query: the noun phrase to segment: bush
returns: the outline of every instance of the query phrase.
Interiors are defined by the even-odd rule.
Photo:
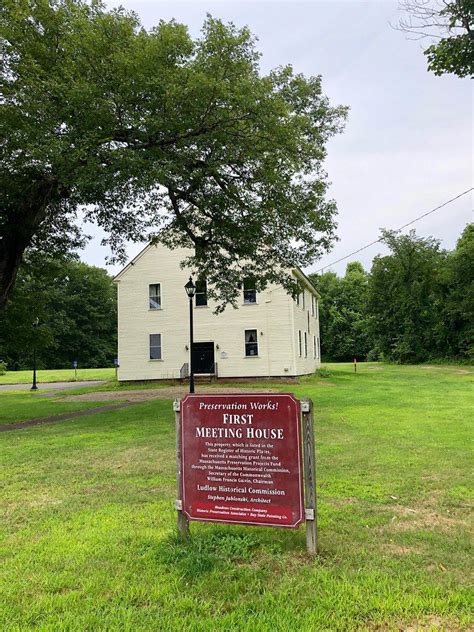
[[[366,360],[369,362],[374,362],[381,361],[382,357],[381,358],[381,354],[378,349],[372,349],[368,352]]]
[[[7,365],[4,361],[0,361],[0,375],[4,375],[7,371]]]
[[[331,377],[331,371],[326,368],[320,368],[317,372],[319,376],[320,377],[324,378],[328,378]]]

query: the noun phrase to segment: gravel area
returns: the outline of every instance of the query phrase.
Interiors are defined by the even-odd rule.
[[[172,386],[153,389],[120,390],[96,392],[74,395],[70,395],[62,398],[62,401],[128,401],[132,402],[156,399],[172,399],[183,398],[188,392],[188,388],[185,384],[184,386]],[[196,388],[197,394],[214,394],[225,393],[236,394],[253,392],[266,393],[279,392],[274,389],[261,389],[257,390],[226,386],[226,387],[205,386],[200,384]]]
[[[92,380],[90,381],[79,381],[57,382],[37,382],[38,390],[41,391],[61,391],[69,389],[73,389],[82,387],[97,386],[104,384],[105,380]],[[19,384],[0,384],[0,391],[27,391],[31,389],[31,383],[23,383]]]

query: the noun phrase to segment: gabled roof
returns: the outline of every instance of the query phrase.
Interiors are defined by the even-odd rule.
[[[118,274],[113,278],[113,282],[119,282],[121,278],[130,268],[134,266],[137,261],[152,247],[157,244],[148,243]],[[295,267],[293,271],[300,280],[307,285],[309,289],[319,297],[321,296],[314,285],[310,280],[303,272],[299,267]]]
[[[313,293],[320,299],[320,295],[318,291],[312,282],[306,275],[299,267],[294,268],[294,272],[299,279],[304,282]]]
[[[118,282],[125,272],[129,270],[145,253],[145,252],[150,248],[155,244],[149,243],[121,270],[113,279],[112,278],[113,282]]]

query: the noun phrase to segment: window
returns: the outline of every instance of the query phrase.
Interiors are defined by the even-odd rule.
[[[314,318],[315,314],[315,297],[313,294],[311,297],[311,314]]]
[[[257,330],[253,329],[251,330],[245,330],[245,353],[246,357],[253,356],[258,356],[258,347],[257,334]]]
[[[298,331],[299,347],[299,356],[302,357],[302,334],[301,330]]]
[[[243,294],[244,304],[252,304],[256,303],[256,295],[255,282],[253,278],[248,278],[244,280],[243,289]]]
[[[196,307],[202,307],[207,306],[207,283],[205,279],[197,279],[196,284],[195,303]]]
[[[317,357],[320,358],[320,341],[318,336],[317,339],[317,344],[316,349]]]
[[[315,300],[316,310],[316,317],[318,321],[319,319],[319,303],[316,298]]]
[[[161,338],[161,334],[149,334],[149,354],[151,360],[161,360],[162,358]]]
[[[157,284],[149,284],[149,309],[161,309],[161,288],[159,283]]]
[[[313,336],[313,345],[314,359],[318,358],[317,357],[317,349],[316,336]]]
[[[299,292],[296,296],[296,303],[299,307],[300,301],[300,294]]]
[[[305,290],[303,290],[302,293],[302,307],[304,311],[305,308]]]
[[[307,332],[304,332],[304,337],[305,353],[305,357],[309,356],[308,355],[308,347]]]
[[[309,334],[310,331],[310,318],[309,309],[307,312],[307,330]]]

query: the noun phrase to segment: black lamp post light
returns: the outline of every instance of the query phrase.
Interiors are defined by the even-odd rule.
[[[37,371],[36,362],[36,337],[37,333],[36,331],[39,324],[39,318],[37,317],[32,324],[34,332],[33,339],[33,382],[30,390],[38,390],[37,382],[36,369]]]
[[[192,357],[193,351],[193,299],[195,295],[196,291],[196,287],[193,281],[191,275],[188,280],[184,287],[189,300],[190,329],[190,365],[189,363],[190,371],[190,382],[189,393],[195,393],[194,381],[194,377]]]

